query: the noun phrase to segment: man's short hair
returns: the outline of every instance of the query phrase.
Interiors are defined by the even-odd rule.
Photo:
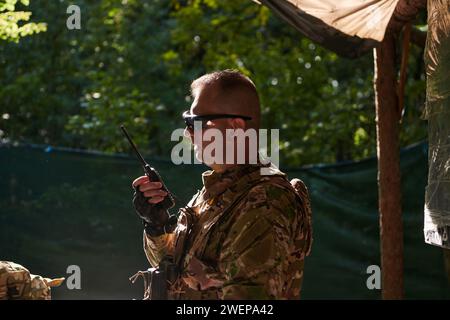
[[[204,75],[195,80],[191,84],[191,94],[194,98],[199,90],[208,87],[213,87],[218,90],[218,97],[228,99],[236,96],[237,99],[236,104],[243,103],[242,108],[246,110],[244,114],[248,112],[252,119],[249,123],[252,127],[259,128],[260,108],[260,103],[256,87],[251,79],[237,70],[229,69],[213,72]],[[242,93],[244,93],[247,98],[245,101],[241,101]]]
[[[238,89],[240,90],[245,89],[256,96],[258,96],[256,88],[252,80],[240,72],[236,70],[230,69],[218,71],[206,74],[195,80],[191,84],[191,92],[195,97],[195,90],[202,87],[212,85],[217,85],[220,90],[224,93],[229,93],[233,91]]]

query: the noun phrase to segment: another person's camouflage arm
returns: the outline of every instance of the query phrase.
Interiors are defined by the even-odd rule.
[[[152,267],[157,267],[164,256],[173,253],[173,244],[174,234],[167,234],[157,237],[152,237],[146,234],[144,230],[143,239],[144,251],[148,260]]]
[[[226,273],[226,280],[223,285],[223,299],[266,299],[299,298],[303,272],[303,265],[305,253],[305,243],[301,229],[303,225],[301,219],[296,210],[296,199],[294,194],[281,187],[267,184],[253,187],[246,200],[234,210],[235,220],[224,242],[219,267]]]

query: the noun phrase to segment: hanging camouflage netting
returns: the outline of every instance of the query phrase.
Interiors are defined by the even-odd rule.
[[[426,45],[425,56],[427,79],[427,95],[425,117],[428,121],[429,131],[429,162],[428,185],[426,189],[425,202],[424,233],[426,242],[443,247],[450,248],[449,238],[450,234],[450,0],[428,0],[428,31]]]

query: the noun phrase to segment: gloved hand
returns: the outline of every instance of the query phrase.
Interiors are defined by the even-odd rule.
[[[133,204],[137,213],[143,220],[145,230],[148,235],[153,236],[159,236],[163,234],[173,232],[176,222],[174,215],[170,218],[168,211],[163,205],[163,199],[167,196],[167,192],[161,189],[162,185],[161,182],[150,182],[147,176],[141,176],[133,181],[134,194],[133,197]]]

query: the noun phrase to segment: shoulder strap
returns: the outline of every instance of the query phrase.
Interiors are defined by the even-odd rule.
[[[306,251],[306,255],[309,255],[311,251],[313,239],[312,234],[313,236],[312,219],[312,212],[310,198],[308,190],[306,186],[303,181],[297,178],[295,178],[290,181],[290,184],[295,191],[297,197],[300,205],[302,209],[304,224],[303,228],[306,233],[307,242]]]

